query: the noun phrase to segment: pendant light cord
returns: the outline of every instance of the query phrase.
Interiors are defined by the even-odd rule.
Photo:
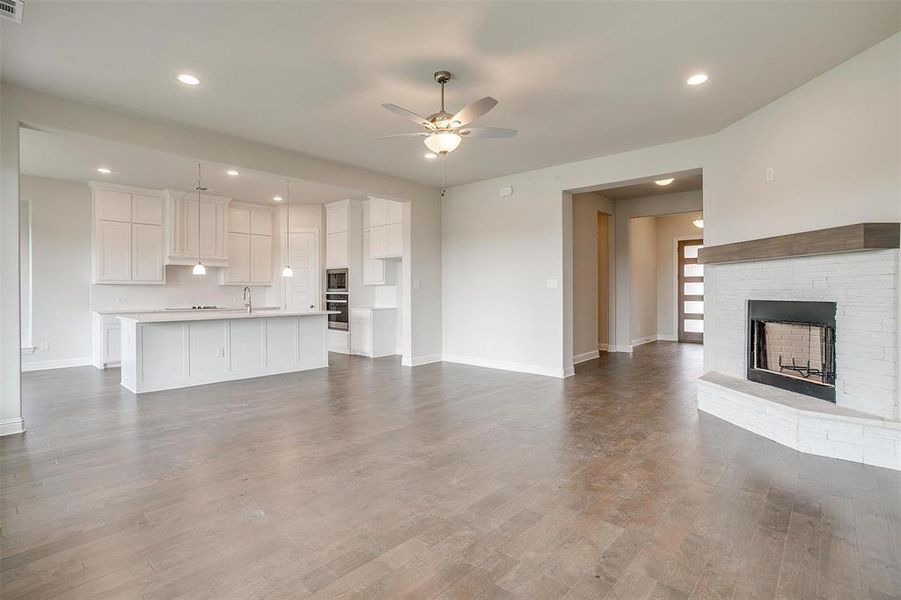
[[[202,185],[202,163],[198,161],[198,173],[197,196],[198,227],[198,238],[197,242],[198,246],[198,263],[202,263],[201,254],[201,192],[203,188]]]

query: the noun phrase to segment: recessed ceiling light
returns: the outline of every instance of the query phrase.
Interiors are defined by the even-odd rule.
[[[424,154],[424,158],[429,159],[427,160],[432,160],[436,158],[437,158],[437,154],[432,152],[429,152]]]
[[[659,180],[655,180],[655,184],[659,186],[666,186],[671,184],[674,180],[674,178],[667,178]]]
[[[686,84],[694,86],[699,85],[705,83],[709,79],[708,75],[703,73],[699,73],[691,76],[686,80]]]
[[[100,167],[96,169],[98,173],[106,174],[110,174],[112,173],[111,169],[104,167]]]
[[[280,196],[277,195],[272,197],[273,201],[278,202],[282,201],[284,199]]]
[[[183,73],[178,75],[177,79],[182,83],[187,85],[194,86],[198,85],[201,81],[195,76],[187,73]]]
[[[233,177],[239,175],[239,172],[236,170],[232,169],[226,171],[226,174]]]

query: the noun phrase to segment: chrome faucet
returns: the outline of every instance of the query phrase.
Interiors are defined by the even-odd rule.
[[[242,299],[244,302],[244,306],[247,310],[247,312],[249,315],[252,311],[252,296],[251,289],[246,285],[243,290]]]

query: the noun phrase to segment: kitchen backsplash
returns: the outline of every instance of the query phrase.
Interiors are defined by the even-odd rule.
[[[193,305],[241,306],[242,286],[227,286],[219,285],[220,269],[209,268],[206,276],[192,275],[190,266],[166,266],[166,285],[107,285],[97,284],[91,285],[91,310],[160,308],[171,307],[189,307]],[[253,301],[256,306],[279,306],[283,303],[279,297],[280,285],[271,286],[252,286]]]

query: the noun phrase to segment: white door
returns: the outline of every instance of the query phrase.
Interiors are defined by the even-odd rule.
[[[318,308],[320,304],[319,277],[319,255],[316,232],[310,231],[303,232],[290,232],[289,237],[288,264],[292,267],[293,277],[284,279],[286,296],[285,301],[287,309],[303,309]]]

